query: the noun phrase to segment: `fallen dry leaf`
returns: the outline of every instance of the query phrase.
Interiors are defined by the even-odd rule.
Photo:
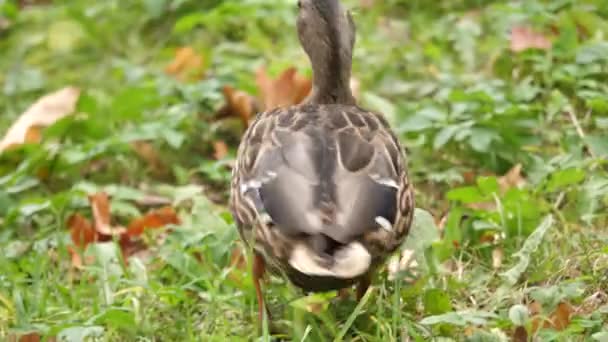
[[[225,158],[228,154],[228,147],[227,145],[223,140],[213,141],[214,154],[213,155],[216,160],[220,160]]]
[[[70,230],[71,237],[74,244],[79,247],[82,248],[86,247],[89,244],[97,241],[97,233],[89,220],[85,218],[81,215],[79,213],[75,213],[68,218],[67,225]]]
[[[126,232],[125,227],[115,227],[111,226],[110,219],[110,204],[108,195],[104,192],[100,192],[88,196],[88,197],[93,213],[95,230],[100,234],[110,236],[116,235],[120,235]]]
[[[132,220],[127,228],[121,227],[115,227],[111,226],[110,205],[109,196],[103,192],[88,195],[94,218],[94,224],[85,218],[80,213],[75,213],[70,216],[67,222],[74,246],[68,246],[68,251],[71,256],[71,261],[74,268],[82,268],[83,265],[92,263],[93,259],[82,260],[82,250],[92,243],[110,241],[117,237],[120,245],[124,260],[127,262],[129,257],[137,253],[142,257],[148,246],[140,239],[136,239],[147,229],[159,228],[171,224],[177,224],[180,222],[174,209],[167,206],[156,210],[152,210],[142,217]],[[156,243],[162,244],[165,238],[164,236],[158,236]]]
[[[261,97],[264,108],[266,110],[298,104],[306,98],[312,89],[312,80],[298,73],[294,67],[289,68],[282,72],[276,79],[272,79],[268,74],[266,69],[263,67],[257,70],[256,77],[256,81]]]
[[[502,176],[498,178],[499,187],[502,192],[503,193],[512,188],[520,188],[526,185],[526,181],[522,174],[522,164],[517,164],[512,167],[509,171]]]
[[[575,311],[572,305],[566,302],[560,302],[552,313],[548,317],[547,319],[543,319],[540,315],[542,308],[538,302],[534,301],[528,305],[529,312],[532,317],[532,331],[535,332],[540,328],[547,328],[554,329],[558,331],[561,331],[567,328],[571,321],[572,315]]]
[[[38,342],[42,341],[42,338],[40,334],[36,332],[32,332],[34,333],[29,333],[21,335],[15,334],[11,334],[6,338],[8,338],[7,342]],[[50,342],[55,342],[57,338],[53,337],[48,337],[43,341]]]
[[[157,172],[162,173],[166,172],[166,165],[162,161],[160,157],[158,152],[150,142],[144,141],[137,141],[130,143],[133,149],[139,157],[147,163],[153,170]]]
[[[503,248],[500,246],[496,246],[492,251],[492,265],[495,270],[501,268],[504,255],[504,253]]]
[[[526,26],[514,26],[511,31],[510,43],[510,47],[511,51],[515,52],[519,52],[524,51],[528,49],[537,49],[546,50],[551,48],[551,42],[548,37],[541,33],[535,31],[531,28]]]
[[[201,78],[203,73],[203,57],[199,54],[191,47],[187,46],[187,47],[178,48],[175,53],[174,59],[165,69],[166,73],[173,76],[182,81]]]
[[[368,9],[372,8],[375,4],[375,0],[360,0],[360,7],[367,9]]]
[[[512,340],[514,342],[528,342],[528,334],[526,329],[522,326],[517,326],[519,327],[516,327],[513,333]]]
[[[571,316],[574,311],[574,309],[570,304],[566,302],[561,302],[563,303],[559,303],[557,307],[550,317],[551,325],[554,328],[559,331],[563,330],[569,326],[571,320]]]
[[[159,228],[165,226],[169,224],[179,224],[180,221],[175,210],[171,207],[163,207],[163,208],[152,210],[142,217],[134,220],[129,224],[126,230],[126,235],[132,237],[142,235],[145,229],[155,228]]]
[[[0,142],[0,152],[25,143],[38,143],[41,139],[41,129],[50,125],[70,114],[74,112],[80,93],[80,89],[73,87],[67,87],[60,90],[42,97],[29,107],[13,124]]]
[[[254,97],[243,91],[237,90],[229,86],[225,86],[223,89],[223,95],[225,100],[225,104],[218,112],[218,118],[231,117],[238,117],[242,122],[244,128],[248,127],[250,119],[252,118],[257,111],[258,107],[257,103]]]

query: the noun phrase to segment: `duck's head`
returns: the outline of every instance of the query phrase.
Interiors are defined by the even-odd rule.
[[[313,98],[316,90],[318,98],[327,97],[323,102],[346,103],[353,101],[349,86],[352,63],[352,56],[356,33],[355,25],[349,12],[344,9],[339,0],[298,0],[299,11],[297,21],[298,36],[302,46],[309,57],[312,65],[314,82]]]

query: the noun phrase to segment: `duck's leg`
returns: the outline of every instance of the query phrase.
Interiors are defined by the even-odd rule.
[[[258,305],[258,318],[260,323],[263,322],[264,314],[264,310],[266,310],[268,320],[270,320],[270,314],[266,307],[264,298],[261,287],[261,281],[265,272],[265,262],[262,256],[257,253],[254,253],[253,263],[252,268],[252,275],[255,288]]]
[[[362,298],[365,294],[371,283],[371,272],[367,272],[359,281],[357,287],[357,293],[356,291],[357,299],[358,301],[362,299]]]

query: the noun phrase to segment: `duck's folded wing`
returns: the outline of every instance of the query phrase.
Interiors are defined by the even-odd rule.
[[[340,243],[346,243],[370,230],[382,227],[389,228],[395,218],[398,184],[396,168],[379,140],[364,141],[358,134],[344,132],[332,135],[320,128],[312,128],[307,130],[295,132],[277,131],[274,138],[277,144],[260,155],[248,184],[252,184],[256,191],[252,192],[260,206],[259,211],[267,213],[272,221],[285,234],[293,236],[323,234]]]

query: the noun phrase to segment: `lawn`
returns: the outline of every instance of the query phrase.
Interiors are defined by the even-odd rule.
[[[304,294],[279,277],[268,277],[264,288],[273,316],[271,324],[257,324],[257,302],[247,263],[251,254],[242,246],[227,206],[230,173],[241,133],[257,111],[298,102],[308,89],[311,70],[297,39],[295,28],[296,0],[103,0],[0,0],[0,341],[226,341],[275,340],[314,341],[608,341],[608,3],[604,0],[487,1],[475,0],[342,0],[352,11],[359,30],[353,69],[355,94],[362,106],[383,113],[407,148],[410,172],[416,191],[416,215],[411,234],[398,255],[378,273],[364,299],[338,298],[336,293]]]

